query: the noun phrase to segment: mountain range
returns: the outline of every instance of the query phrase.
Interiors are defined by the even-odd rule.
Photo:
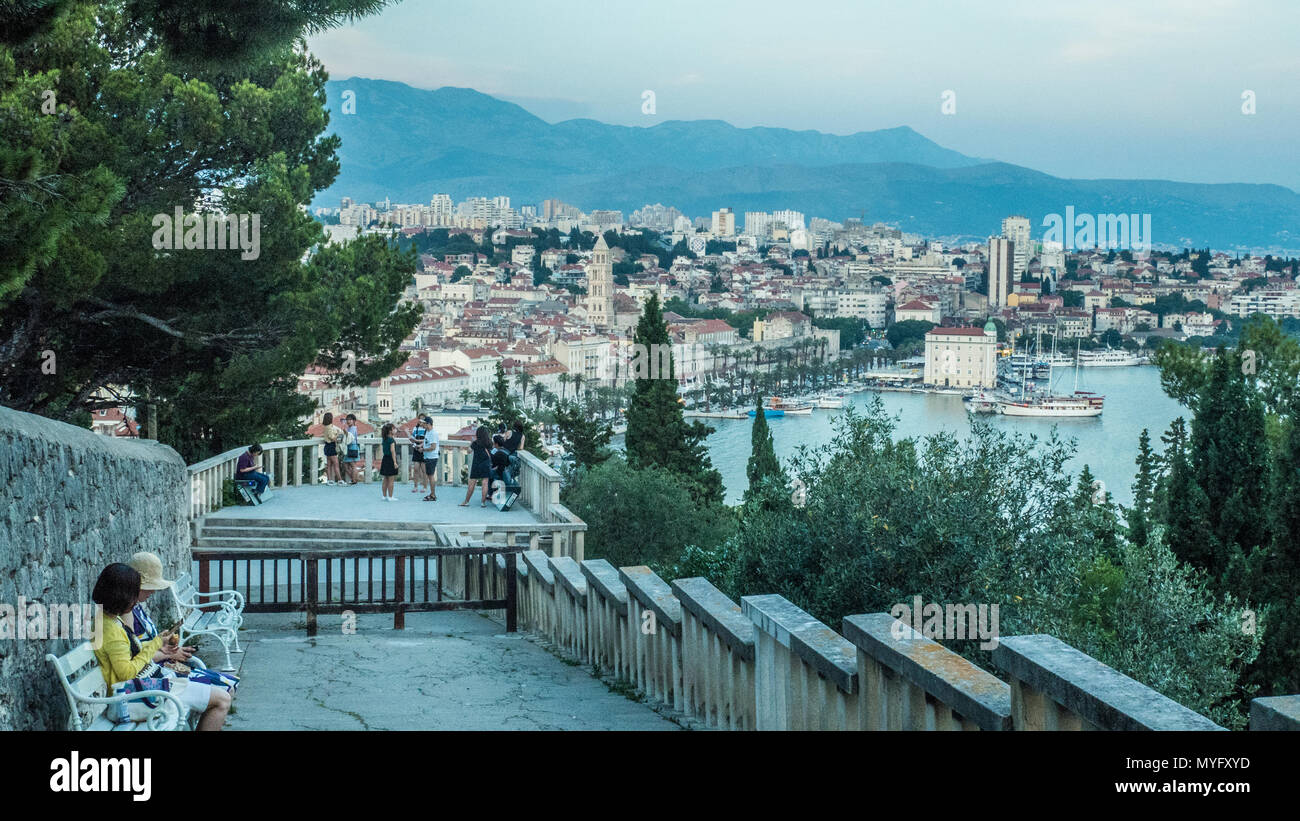
[[[617,126],[582,118],[551,124],[516,105],[470,89],[446,87],[430,91],[391,81],[352,78],[327,83],[332,132],[341,136],[341,172],[335,183],[316,197],[316,205],[334,205],[345,195],[359,201],[428,202],[434,193],[449,193],[455,201],[471,196],[509,195],[516,206],[554,197],[585,209],[620,209],[626,214],[650,202],[674,206],[690,216],[706,215],[724,205],[736,211],[790,209],[839,221],[853,216],[936,237],[965,238],[997,234],[1002,216],[1029,215],[1034,236],[1041,236],[1044,217],[1073,206],[1077,213],[1151,213],[1155,244],[1257,250],[1300,249],[1300,194],[1280,185],[1187,183],[1159,180],[1060,178],[1016,165],[971,157],[943,147],[905,126],[842,136],[777,128],[739,128],[718,120],[668,121],[646,127]]]

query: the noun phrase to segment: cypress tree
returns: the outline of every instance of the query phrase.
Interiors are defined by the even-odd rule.
[[[1150,443],[1149,431],[1144,428],[1139,436],[1139,452],[1136,462],[1138,470],[1133,487],[1133,505],[1128,515],[1129,531],[1129,540],[1136,544],[1145,544],[1149,533],[1149,523],[1152,507],[1156,481],[1156,458]]]
[[[634,392],[628,407],[625,446],[629,464],[634,467],[657,466],[667,469],[687,482],[695,501],[708,504],[722,502],[723,490],[720,473],[713,468],[704,443],[714,429],[699,422],[686,423],[678,396],[670,335],[657,295],[653,293],[647,302],[634,335],[634,367],[638,356],[646,356],[652,368],[634,368]],[[667,372],[655,372],[658,366],[666,366]]]
[[[779,477],[784,484],[785,475],[775,454],[773,438],[764,413],[761,393],[757,401],[751,436],[751,454],[748,461],[746,471],[749,484],[746,497],[756,490],[760,482],[768,476]]]

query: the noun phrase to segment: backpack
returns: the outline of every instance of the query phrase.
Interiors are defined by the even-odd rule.
[[[359,458],[359,443],[357,435],[350,431],[347,433],[346,448],[347,456],[350,458]]]

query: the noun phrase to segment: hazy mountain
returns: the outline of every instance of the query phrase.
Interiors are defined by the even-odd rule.
[[[631,210],[658,201],[697,216],[727,205],[737,212],[790,208],[833,219],[862,216],[928,234],[982,236],[996,232],[1003,215],[1028,214],[1037,237],[1043,216],[1073,206],[1078,213],[1151,213],[1156,243],[1212,245],[1216,247],[1300,247],[1300,194],[1278,185],[1194,184],[1155,180],[1078,180],[1058,178],[1015,165],[989,162],[948,150],[906,127],[841,136],[776,128],[738,128],[721,121],[670,121],[647,127],[614,126],[583,118],[550,124],[518,106],[469,89],[420,90],[396,82],[354,78],[327,84],[332,129],[342,138],[340,177],[316,202],[333,205],[344,195],[362,201],[426,202],[439,191],[454,197],[508,195],[518,205],[555,197],[582,207]],[[341,114],[343,91],[355,92],[355,114]]]

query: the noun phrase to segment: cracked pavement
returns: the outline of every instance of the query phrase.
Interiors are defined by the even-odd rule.
[[[239,672],[241,682],[227,730],[674,730],[680,728],[645,705],[613,692],[585,667],[567,664],[523,634],[505,635],[503,625],[476,612],[407,613],[405,630],[392,630],[392,615],[358,614],[355,634],[343,634],[340,616],[319,616],[317,637],[307,638],[302,614],[247,614],[240,636],[245,650]]]

